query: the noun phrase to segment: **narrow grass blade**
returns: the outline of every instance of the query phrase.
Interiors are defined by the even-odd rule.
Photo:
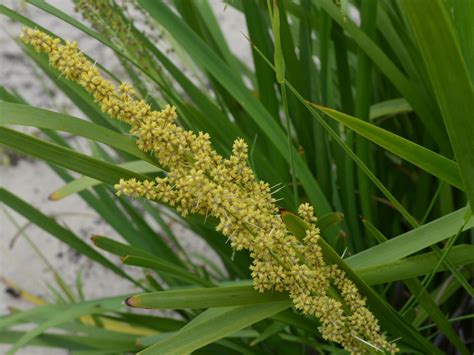
[[[237,72],[242,71],[241,66],[238,59],[231,51],[222,31],[221,27],[214,13],[213,8],[207,0],[195,5],[194,9],[198,11],[202,19],[202,23],[206,25],[208,31],[213,38],[215,44],[222,56],[232,69]]]
[[[344,215],[340,212],[336,212],[328,214],[322,216],[318,218],[318,225],[320,229],[323,233],[328,230],[340,224],[344,219]]]
[[[138,351],[137,346],[135,344],[135,337],[132,339],[127,339],[128,337],[122,335],[122,339],[113,339],[102,336],[98,337],[76,335],[49,333],[43,333],[28,342],[28,346],[37,346],[47,348],[43,351],[48,351],[48,348],[53,348],[62,349],[73,352],[78,351],[94,351],[100,354],[111,353],[115,354],[122,351]],[[8,330],[0,332],[0,343],[7,344],[14,344],[24,337],[27,332],[25,331],[17,331]]]
[[[424,97],[417,86],[405,76],[402,72],[374,41],[371,40],[349,17],[342,13],[338,7],[330,0],[313,0],[313,2],[322,7],[348,34],[354,41],[367,55],[379,69],[382,73],[386,75],[389,79],[418,114],[424,126],[430,134],[444,151],[449,151],[449,146],[446,141],[447,137],[443,129],[438,125],[433,123],[433,119],[439,116],[430,106],[431,103]]]
[[[74,171],[78,172],[109,184],[115,184],[122,178],[126,179],[135,178],[142,180],[146,179],[146,177],[117,166],[85,155],[77,152],[71,149],[47,142],[41,140],[5,127],[0,127],[0,143],[21,152]]]
[[[250,1],[242,1],[243,12],[245,16],[247,27],[251,42],[257,47],[261,49],[264,54],[269,58],[273,57],[271,40],[267,29],[267,25],[265,17],[261,9],[256,2]],[[252,50],[253,61],[255,66],[255,75],[257,80],[258,92],[261,102],[275,119],[278,117],[279,107],[278,101],[275,90],[275,73],[268,67],[255,50]]]
[[[145,250],[141,248],[131,246],[124,244],[103,236],[98,236],[96,235],[91,237],[91,241],[93,242],[95,246],[101,249],[111,253],[118,256],[123,257],[130,255],[148,258],[154,258],[154,256]]]
[[[71,181],[66,184],[57,190],[51,193],[49,198],[52,200],[60,200],[69,196],[76,193],[79,193],[92,187],[102,184],[102,182],[87,176],[83,176],[79,178]],[[138,173],[153,173],[162,172],[162,169],[150,164],[145,161],[134,161],[116,165],[121,167],[133,172]]]
[[[449,340],[462,354],[466,355],[470,354],[467,348],[456,333],[451,325],[448,321],[446,316],[436,304],[436,303],[417,278],[410,278],[403,281],[404,283],[412,294],[419,302],[421,307],[427,312],[432,320],[437,324],[439,328]],[[436,265],[433,266],[433,273],[438,268],[440,263],[439,257],[439,253],[434,248],[434,253]],[[377,231],[380,239],[386,240],[386,238],[381,232]],[[404,316],[403,310],[399,312]],[[375,226],[371,227],[376,230]]]
[[[55,220],[45,215],[37,209],[13,194],[2,188],[0,188],[0,200],[8,206],[26,218],[31,222],[79,252],[84,255],[101,264],[105,267],[111,270],[120,276],[128,279],[134,282],[127,274],[115,265],[88,245],[72,232],[58,224]]]
[[[269,326],[257,337],[249,344],[252,346],[254,346],[272,336],[278,333],[283,330],[286,326],[285,324],[277,322],[274,322]]]
[[[375,104],[370,107],[370,120],[373,121],[383,117],[396,115],[402,113],[411,112],[412,108],[408,102],[402,98],[397,99],[393,99],[380,102]]]
[[[446,182],[462,190],[463,186],[457,163],[445,157],[395,134],[374,125],[338,111],[322,106],[311,104],[328,115],[331,118],[343,124],[357,133],[370,140],[382,147]]]
[[[193,274],[189,271],[186,270],[166,261],[156,257],[151,258],[145,257],[141,257],[132,255],[128,255],[122,258],[122,262],[126,265],[130,265],[153,270],[166,273],[180,280],[184,281],[188,283],[195,284],[208,287],[213,286],[213,283]]]
[[[317,322],[306,317],[300,314],[295,313],[292,309],[288,309],[283,311],[272,316],[271,319],[281,322],[312,333],[318,334],[317,327]]]
[[[50,129],[70,133],[77,136],[81,136],[95,141],[100,142],[121,150],[150,163],[154,163],[147,154],[139,150],[135,142],[130,138],[111,130],[87,121],[67,115],[47,110],[26,105],[17,104],[4,102],[0,102],[0,125],[19,125]]]
[[[434,252],[430,252],[394,261],[359,269],[354,269],[361,277],[366,282],[370,285],[385,283],[401,280],[428,274],[435,270],[439,261],[438,257]],[[474,246],[465,244],[461,244],[452,248],[448,255],[455,267],[459,267],[463,265],[474,263]],[[438,272],[446,270],[446,265],[441,265],[437,271]]]
[[[116,297],[114,300],[110,300],[107,302],[87,302],[73,305],[64,310],[49,315],[48,319],[23,335],[17,341],[6,353],[8,355],[12,355],[20,348],[50,328],[54,327],[85,315],[98,314],[117,310],[124,306],[122,304]]]
[[[340,198],[343,210],[346,216],[345,224],[347,224],[348,242],[352,250],[356,250],[358,246],[358,241],[362,241],[362,235],[360,230],[359,215],[357,208],[357,200],[353,198],[352,194],[355,189],[355,165],[351,158],[346,154],[342,148],[333,143],[334,149],[335,161],[337,172],[337,183],[340,187]],[[354,103],[352,86],[351,81],[351,68],[349,63],[348,48],[348,41],[343,30],[338,24],[334,23],[333,28],[333,40],[335,53],[336,69],[341,107],[342,111],[348,114],[354,114]],[[346,137],[345,141],[348,147],[353,149],[354,135],[349,129],[345,133]]]
[[[456,278],[452,277],[447,279],[439,286],[435,290],[430,293],[432,297],[436,302],[440,306],[446,303],[462,286]],[[423,309],[417,306],[417,314],[413,322],[414,325],[418,327],[422,324],[425,323],[429,316],[427,312]],[[465,269],[461,271],[465,279],[472,279],[474,275],[474,268],[470,267]]]
[[[469,71],[471,82],[474,82],[474,26],[471,25],[474,21],[474,3],[470,1],[460,0],[452,0],[454,20],[457,30],[464,59]]]
[[[32,322],[36,323],[40,323],[45,320],[47,320],[49,315],[60,313],[71,307],[75,307],[84,309],[85,308],[112,309],[119,310],[123,305],[123,299],[127,297],[127,295],[120,295],[120,296],[91,300],[71,305],[63,305],[49,304],[19,312],[16,312],[7,316],[0,317],[0,329],[5,329],[19,324]]]
[[[187,324],[183,329],[147,348],[139,353],[141,355],[156,354],[156,352],[182,354],[191,352],[234,333],[255,323],[282,311],[291,305],[291,301],[281,301],[272,303],[210,309],[204,312],[201,316],[205,314],[209,316],[200,318],[198,322],[193,321]]]
[[[129,306],[139,308],[164,309],[176,309],[222,307],[270,302],[274,302],[289,299],[287,293],[259,293],[250,285],[241,285],[234,286],[223,286],[216,288],[198,288],[186,290],[175,290],[155,292],[136,295],[128,298],[126,302]],[[372,285],[407,279],[432,272],[438,264],[438,257],[432,252],[378,265],[364,268],[353,269],[367,284]],[[466,245],[457,245],[449,253],[450,258],[456,267],[468,264],[474,263],[474,246]],[[438,271],[442,271],[446,269],[443,265]],[[120,255],[124,252],[113,252]],[[137,252],[136,255],[142,254]]]
[[[253,288],[250,284],[249,286],[229,286],[214,288],[201,288],[186,290],[174,290],[136,295],[129,297],[126,301],[127,305],[137,308],[166,309],[175,309],[224,307],[231,306],[273,302],[288,300],[287,294],[283,293],[260,293]]]
[[[372,100],[372,89],[371,85],[372,75],[372,62],[362,48],[359,48],[357,57],[356,78],[355,103],[355,116],[362,120],[368,120],[370,107]],[[375,204],[372,198],[374,194],[374,186],[370,183],[370,179],[359,169],[357,172],[357,180],[360,193],[359,198],[362,212],[365,218],[372,220],[376,220],[376,213]],[[375,36],[376,30],[377,6],[377,0],[364,0],[361,4],[360,10],[361,22],[361,30],[371,39]],[[375,161],[372,153],[370,149],[370,143],[358,136],[355,137],[355,151],[359,158],[373,171],[375,171]],[[366,240],[358,241],[356,239],[357,244],[367,245]]]
[[[474,206],[474,121],[472,117],[474,110],[474,94],[473,85],[463,57],[456,32],[446,5],[440,0],[431,0],[409,1],[403,0],[402,4],[406,14],[412,26],[413,31],[429,74],[446,127],[449,137],[460,171],[470,204]]]
[[[466,214],[467,208],[462,208],[448,215],[444,216],[410,231],[359,253],[346,259],[347,264],[353,268],[363,268],[398,260],[439,242],[448,238],[458,232],[465,222],[464,218]],[[471,217],[463,229],[467,230],[474,227],[474,217]]]

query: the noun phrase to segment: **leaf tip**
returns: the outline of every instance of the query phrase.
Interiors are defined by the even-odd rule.
[[[48,197],[49,200],[54,201],[60,200],[63,197],[57,192],[59,191],[55,191],[51,193]]]
[[[130,307],[134,307],[133,308],[137,307],[136,298],[135,300],[134,296],[130,296],[132,297],[129,297],[124,300],[124,304]]]

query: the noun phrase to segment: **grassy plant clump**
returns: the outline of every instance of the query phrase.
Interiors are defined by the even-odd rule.
[[[254,66],[240,61],[232,52],[207,1],[165,3],[143,0],[136,2],[81,0],[75,6],[94,29],[45,2],[31,0],[27,2],[67,22],[114,51],[132,84],[127,84],[78,49],[77,42],[63,41],[21,14],[1,5],[1,13],[25,25],[18,44],[86,116],[86,120],[30,106],[19,96],[1,87],[1,125],[17,124],[38,127],[47,139],[40,139],[0,126],[0,144],[46,161],[67,183],[50,195],[54,201],[77,192],[124,240],[92,236],[94,247],[11,192],[0,187],[0,201],[52,235],[133,284],[140,291],[98,300],[85,300],[79,282],[75,292],[55,270],[58,300],[0,319],[0,342],[12,344],[9,354],[26,345],[57,347],[79,352],[161,354],[204,353],[356,353],[471,353],[469,301],[474,293],[471,285],[474,248],[471,244],[474,221],[470,208],[474,198],[473,123],[467,115],[474,110],[472,34],[468,6],[459,1],[426,0],[393,2],[385,1],[245,1],[226,4],[245,18]],[[169,225],[175,221],[201,237],[216,254],[215,261],[200,255],[200,263],[182,244],[182,236]],[[89,138],[95,156],[74,151],[57,130]],[[95,248],[120,257],[123,264],[142,268],[143,278],[132,277]],[[173,316],[136,314],[132,308],[173,309]],[[28,322],[38,323],[32,331],[18,331],[11,327]],[[451,52],[432,42],[435,33],[442,37]],[[162,53],[163,37],[167,39],[173,52]],[[68,169],[84,175],[74,180]],[[147,34],[149,30],[162,34],[158,38]]]

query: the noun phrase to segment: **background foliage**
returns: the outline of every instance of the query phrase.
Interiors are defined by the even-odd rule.
[[[474,74],[474,4],[467,0],[336,1],[324,0],[278,1],[272,19],[265,1],[230,1],[226,4],[245,14],[254,66],[242,62],[233,54],[207,1],[77,1],[80,16],[67,14],[41,0],[27,0],[28,5],[36,7],[68,23],[113,50],[131,82],[155,109],[167,103],[177,106],[180,124],[189,130],[210,132],[216,151],[228,156],[234,138],[243,137],[251,147],[250,163],[259,178],[274,185],[288,228],[298,233],[298,222],[291,213],[300,201],[308,201],[315,206],[326,243],[326,257],[343,264],[368,299],[370,307],[392,339],[397,338],[403,352],[472,352],[472,315],[468,313],[472,299],[473,221],[469,206],[474,200],[474,101],[472,85]],[[191,216],[184,219],[165,206],[115,197],[111,186],[121,178],[155,176],[161,172],[155,161],[137,149],[125,126],[105,116],[81,87],[63,78],[48,65],[47,58],[24,45],[24,52],[89,119],[85,120],[28,105],[28,98],[0,87],[0,144],[46,161],[66,184],[51,195],[56,200],[76,193],[124,238],[120,242],[100,235],[87,242],[14,194],[0,187],[0,201],[37,226],[142,289],[131,303],[134,307],[176,310],[169,317],[131,312],[123,303],[128,294],[99,300],[84,300],[80,285],[67,285],[57,273],[56,302],[0,318],[0,341],[12,344],[10,353],[27,344],[65,348],[81,354],[138,352],[254,353],[339,352],[336,346],[324,342],[317,333],[317,321],[297,314],[284,294],[259,294],[252,289],[249,279],[249,257],[244,252],[234,253],[214,228],[214,221]],[[213,260],[191,261],[190,252],[181,246],[180,237],[168,226],[171,220],[191,229],[217,253],[222,269]],[[89,139],[92,155],[72,150],[60,131]],[[2,4],[0,14],[31,27],[54,33]],[[10,125],[38,127],[43,132],[39,138],[16,131]],[[120,262],[143,269],[143,278],[133,278],[118,266]],[[120,81],[99,58],[92,58],[112,79]],[[32,330],[18,330],[17,324],[34,323]],[[75,179],[69,171],[84,175]],[[162,43],[174,51],[167,54]],[[277,15],[280,31],[275,32]]]

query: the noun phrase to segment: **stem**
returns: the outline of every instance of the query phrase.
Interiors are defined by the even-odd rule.
[[[371,81],[372,77],[371,72],[371,61],[365,52],[359,48],[357,63],[356,80],[356,90],[355,115],[362,120],[368,120],[372,93],[371,90]],[[358,184],[360,192],[360,201],[363,215],[367,219],[373,221],[376,210],[374,208],[372,197],[374,190],[369,178],[359,169],[357,172]],[[376,27],[377,1],[373,0],[363,0],[361,7],[361,29],[370,37],[375,37]],[[356,152],[358,156],[372,171],[374,162],[370,149],[370,143],[364,138],[356,135],[355,144]],[[367,241],[362,242],[367,245]]]
[[[294,163],[294,153],[292,148],[291,131],[291,124],[288,106],[286,88],[285,83],[280,84],[281,90],[283,106],[285,111],[286,124],[287,134],[287,140],[289,152],[291,172],[293,189],[294,201],[295,207],[297,209],[299,200],[298,195],[298,191],[297,187],[295,170]]]

